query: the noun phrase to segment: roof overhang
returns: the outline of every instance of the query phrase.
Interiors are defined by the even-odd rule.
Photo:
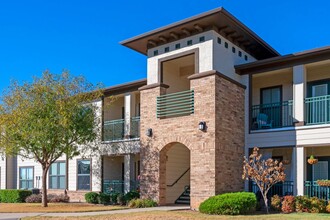
[[[236,73],[241,75],[250,74],[254,74],[271,71],[286,68],[292,67],[298,65],[307,64],[311,63],[330,59],[330,46],[324,47],[292,54],[272,58],[253,62],[245,64],[235,66]]]
[[[138,80],[126,83],[113,86],[109,87],[104,89],[104,94],[107,95],[115,95],[122,94],[128,92],[138,91],[139,88],[146,85],[147,83],[147,79],[140,79],[142,80]]]
[[[164,44],[196,34],[210,30],[215,30],[229,40],[235,44],[248,52],[257,59],[264,59],[272,57],[279,56],[280,54],[264,41],[256,34],[232,15],[227,11],[221,7],[180,21],[163,27],[120,42],[121,44],[145,55],[147,54],[147,50],[158,46]]]

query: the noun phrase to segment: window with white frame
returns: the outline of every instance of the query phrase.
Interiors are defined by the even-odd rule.
[[[19,188],[22,189],[32,189],[34,186],[34,167],[20,167],[19,170]]]
[[[62,161],[63,162],[54,162],[51,166],[49,172],[49,188],[52,189],[65,189],[66,187],[66,163]]]
[[[89,160],[78,160],[77,165],[77,189],[80,190],[91,190],[91,161]]]

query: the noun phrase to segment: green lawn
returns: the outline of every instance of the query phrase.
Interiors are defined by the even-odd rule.
[[[110,219],[119,220],[129,219],[130,220],[156,220],[160,219],[171,220],[195,220],[204,219],[209,220],[220,219],[218,220],[235,219],[243,220],[248,219],[255,219],[259,220],[263,219],[268,220],[285,220],[296,219],[302,220],[306,219],[307,220],[330,219],[330,214],[311,214],[305,213],[283,214],[275,214],[265,215],[265,214],[238,216],[214,216],[202,214],[198,212],[190,211],[167,211],[169,212],[161,211],[155,211],[153,212],[144,212],[136,213],[120,214],[95,216],[81,217],[67,217],[63,218],[57,217],[43,217],[23,218],[26,220],[38,219],[39,220],[45,219],[50,220],[58,219],[77,220],[85,220],[89,219],[102,220]]]

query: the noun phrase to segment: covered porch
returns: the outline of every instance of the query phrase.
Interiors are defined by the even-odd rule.
[[[140,162],[140,154],[125,154],[127,155],[109,156],[103,156],[102,159],[103,168],[102,175],[102,191],[107,194],[118,193],[124,194],[130,191],[137,190],[139,189]]]
[[[330,146],[314,147],[309,147],[305,149],[306,154],[305,158],[306,158],[305,164],[306,176],[304,183],[304,194],[311,197],[315,196],[322,199],[329,201],[330,199],[330,185],[325,184],[319,181],[322,180],[329,180],[330,174]],[[313,154],[314,159],[314,163],[310,165],[311,160],[309,160]]]

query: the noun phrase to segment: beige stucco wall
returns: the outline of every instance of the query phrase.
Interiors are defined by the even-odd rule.
[[[261,74],[257,74],[253,76],[252,81],[252,105],[256,105],[260,104],[260,90],[263,88],[278,86],[282,86],[282,100],[285,101],[292,100],[293,98],[293,91],[292,82],[293,80],[292,69],[285,69],[283,70],[270,72]]]
[[[307,66],[307,82],[319,80],[325,79],[329,79],[330,77],[330,64],[323,64],[315,65],[315,64],[311,66]]]
[[[116,96],[110,104],[109,103],[110,99],[105,98],[105,104],[103,105],[107,106],[104,108],[106,109],[104,113],[104,121],[114,120],[118,119],[122,119],[122,107],[124,107],[124,97],[122,96]]]

